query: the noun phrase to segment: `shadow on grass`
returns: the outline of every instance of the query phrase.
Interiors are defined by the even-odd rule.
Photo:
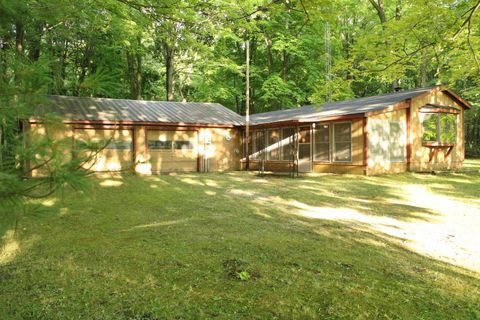
[[[249,173],[236,172],[223,174],[191,174],[137,178],[133,176],[107,177],[94,181],[95,187],[90,196],[68,193],[62,201],[45,202],[45,214],[25,218],[25,229],[20,236],[20,253],[0,270],[6,276],[0,280],[0,307],[8,306],[11,318],[56,317],[68,318],[75,314],[90,318],[132,319],[145,315],[169,318],[217,317],[225,318],[234,314],[238,318],[352,318],[362,314],[367,318],[414,318],[419,316],[433,319],[478,318],[479,274],[450,260],[430,255],[425,250],[431,242],[418,247],[416,236],[435,233],[436,228],[448,226],[438,235],[443,236],[457,230],[448,207],[455,206],[455,212],[470,210],[469,218],[479,211],[474,195],[480,179],[479,175],[454,174],[443,176],[409,174],[384,177],[326,176],[291,179],[287,177],[258,177]],[[225,261],[241,261],[255,277],[246,281],[234,278],[225,269]],[[22,251],[22,242],[33,235],[41,239]],[[458,234],[447,242],[464,241]],[[121,181],[106,185],[105,180]],[[441,241],[433,236],[433,243]],[[429,197],[429,201],[417,201]]]

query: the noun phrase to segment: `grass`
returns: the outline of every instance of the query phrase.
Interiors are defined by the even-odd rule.
[[[15,224],[13,211],[0,214],[0,234],[3,238],[3,248],[0,254],[0,319],[171,319],[211,318],[230,319],[480,319],[480,270],[476,269],[476,246],[466,243],[478,235],[463,238],[480,218],[480,161],[468,161],[465,172],[446,174],[407,174],[373,177],[326,175],[294,179],[274,176],[261,177],[241,172],[221,174],[184,174],[152,177],[114,176],[94,179],[90,193],[67,192],[62,196],[32,202],[26,205],[15,236],[12,231]],[[449,218],[463,210],[466,216]],[[459,219],[465,219],[465,224],[455,225]]]

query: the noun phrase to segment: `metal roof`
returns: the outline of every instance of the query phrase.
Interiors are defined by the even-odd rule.
[[[320,105],[310,105],[297,108],[277,111],[254,114],[250,116],[251,124],[254,125],[264,124],[287,121],[297,121],[301,122],[318,121],[324,119],[333,117],[358,114],[362,115],[366,113],[385,109],[398,103],[418,96],[439,87],[435,86],[436,87],[420,88],[373,96],[354,99],[337,102],[327,103]]]
[[[73,121],[133,122],[178,123],[213,125],[244,125],[244,118],[231,110],[217,103],[177,102],[150,101],[136,100],[79,97],[49,95],[39,108],[40,112],[52,112],[62,116],[65,120],[75,122]]]

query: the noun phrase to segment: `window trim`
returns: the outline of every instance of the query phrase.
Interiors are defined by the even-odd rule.
[[[332,122],[332,151],[333,149],[331,160],[332,158],[332,163],[352,163],[353,161],[353,136],[352,125],[352,121],[343,121],[339,122]],[[346,123],[350,124],[350,159],[345,161],[335,160],[336,147],[335,134],[335,125],[340,124],[344,124]]]

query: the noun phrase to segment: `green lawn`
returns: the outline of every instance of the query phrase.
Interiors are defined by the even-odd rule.
[[[93,191],[87,194],[72,192],[27,204],[14,238],[14,212],[7,211],[0,214],[0,235],[3,245],[0,254],[0,319],[190,319],[194,318],[251,319],[480,319],[480,260],[478,227],[480,219],[480,161],[467,161],[464,172],[448,174],[407,174],[373,177],[338,175],[322,175],[295,179],[274,176],[260,177],[253,173],[193,174],[147,177],[123,176],[104,177],[92,180]]]

